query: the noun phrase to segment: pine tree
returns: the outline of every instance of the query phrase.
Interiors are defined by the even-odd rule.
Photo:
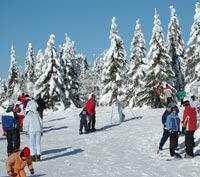
[[[116,21],[115,17],[113,17],[111,26],[110,35],[111,44],[104,57],[103,62],[104,60],[102,75],[102,80],[104,87],[102,98],[100,101],[101,104],[107,104],[111,103],[112,99],[112,97],[116,97],[117,95],[117,90],[124,89],[125,80],[127,72],[127,63],[126,52],[124,46],[123,41],[119,35],[118,36],[118,31],[117,26],[115,21]],[[106,101],[105,99],[106,96]]]
[[[0,106],[5,100],[6,102],[6,93],[7,89],[6,84],[6,80],[5,79],[1,79],[0,77]]]
[[[186,73],[187,89],[189,90],[191,85],[194,84],[198,84],[200,80],[199,64],[200,62],[200,23],[200,3],[198,2],[197,1],[196,6],[194,18],[194,21],[191,27],[190,37],[187,46],[188,44],[188,47],[186,51],[186,56],[187,68]]]
[[[16,57],[15,51],[13,45],[11,47],[11,58],[9,72],[8,80],[7,93],[7,98],[10,98],[8,99],[15,97],[17,96],[15,95],[14,94],[15,87],[18,87],[18,76],[19,70],[17,66]]]
[[[60,109],[64,109],[69,106],[65,101],[66,96],[65,95],[65,89],[64,80],[61,73],[60,68],[61,70],[60,61],[58,57],[55,45],[55,41],[54,39],[55,37],[52,33],[47,43],[47,49],[46,47],[44,56],[46,61],[47,61],[47,65],[45,69],[44,67],[43,73],[38,79],[35,84],[35,95],[41,93],[41,94],[47,103],[47,107],[52,109],[54,110],[58,109],[57,106],[58,105]]]
[[[66,34],[66,38],[65,39],[66,41],[60,49],[60,59],[63,70],[62,71],[64,81],[65,85],[66,100],[67,98],[69,103],[72,99],[72,103],[76,105],[76,107],[81,107],[81,104],[79,99],[79,95],[77,94],[79,85],[77,79],[78,81],[78,73],[77,69],[78,63],[78,55],[75,46],[74,41],[71,41],[70,37]]]
[[[161,87],[167,83],[171,84],[174,76],[175,76],[170,64],[171,60],[170,56],[167,54],[167,50],[166,50],[163,31],[161,26],[161,22],[158,16],[158,14],[155,9],[154,21],[154,25],[150,42],[150,48],[147,57],[147,72],[145,77],[142,83],[142,88],[140,92],[137,96],[140,98],[140,106],[146,105],[154,107],[155,100],[155,95],[154,91],[157,86],[160,85]]]
[[[26,55],[25,63],[25,67],[24,76],[26,84],[26,91],[29,95],[34,96],[33,90],[35,79],[36,81],[35,70],[35,59],[32,45],[33,44],[29,43]]]
[[[39,50],[36,56],[36,60],[35,71],[36,80],[39,78],[42,73],[42,71],[45,69],[42,69],[48,67],[46,65],[46,61],[44,57],[44,55],[42,51],[43,50]]]
[[[128,91],[127,95],[129,98],[130,106],[132,107],[136,106],[138,101],[138,97],[136,97],[137,94],[140,89],[141,85],[141,80],[143,80],[146,71],[145,70],[146,49],[146,44],[143,33],[142,34],[141,26],[139,22],[139,20],[137,20],[136,23],[134,35],[131,43],[130,52],[130,68],[128,74],[128,83],[129,81],[128,87]]]
[[[183,73],[185,69],[184,54],[184,42],[181,36],[181,31],[178,18],[176,14],[176,12],[173,6],[170,6],[171,16],[171,18],[168,26],[167,45],[168,54],[171,56],[172,60],[171,64],[172,66],[172,68],[175,74],[174,82],[174,86],[178,91],[180,86],[184,87],[184,75]]]

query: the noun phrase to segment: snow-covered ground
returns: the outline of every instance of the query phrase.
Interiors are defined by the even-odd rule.
[[[186,159],[167,161],[166,158],[160,157],[157,153],[158,146],[162,133],[161,117],[165,109],[152,109],[148,108],[138,109],[133,109],[133,114],[129,108],[127,108],[123,111],[126,115],[126,121],[118,125],[118,119],[117,108],[114,107],[113,119],[111,124],[111,119],[112,107],[97,107],[97,118],[96,129],[103,129],[94,133],[79,135],[79,119],[78,115],[82,109],[71,109],[61,112],[46,112],[44,116],[44,134],[42,138],[42,161],[33,163],[35,171],[35,177],[47,176],[50,177],[162,177],[198,177],[200,169],[200,155],[192,159]],[[7,156],[6,149],[7,144],[5,138],[1,136],[0,141],[1,152],[0,155],[1,160],[0,165],[0,176],[3,177],[7,176],[4,160]],[[184,137],[180,136],[179,141],[180,148],[179,153],[183,156],[185,152],[184,147]],[[168,142],[167,141],[162,152],[162,156],[169,156]],[[22,147],[28,145],[27,137],[24,133],[21,136],[22,141],[21,143]],[[200,146],[198,146],[199,139],[195,138],[196,146],[194,150],[197,154],[200,150]],[[183,108],[180,108],[180,117],[182,117]],[[133,118],[136,116],[142,116],[142,118]],[[28,176],[31,175],[27,171]]]

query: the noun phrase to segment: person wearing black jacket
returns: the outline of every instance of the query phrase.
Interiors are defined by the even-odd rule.
[[[37,110],[42,120],[43,120],[43,112],[45,108],[46,110],[46,104],[43,98],[41,98],[41,94],[39,94],[36,100],[35,98],[36,103],[37,101],[38,106]]]

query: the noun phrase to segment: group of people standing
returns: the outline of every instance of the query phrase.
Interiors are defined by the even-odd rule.
[[[169,148],[170,156],[173,157],[178,158],[181,156],[175,151],[180,149],[179,148],[178,143],[178,138],[180,134],[184,135],[185,137],[185,153],[184,157],[186,158],[190,158],[194,157],[194,154],[193,149],[195,146],[194,137],[194,133],[197,128],[197,111],[195,107],[193,105],[192,100],[184,100],[186,101],[181,100],[181,107],[183,104],[184,108],[183,117],[181,118],[178,116],[179,110],[177,105],[171,100],[162,116],[163,132],[163,134],[159,144],[159,150],[163,150],[163,147],[169,136]]]
[[[7,167],[9,169],[9,176],[10,174],[14,175],[14,173],[20,175],[20,173],[24,174],[23,168],[21,173],[19,169],[17,173],[15,167],[17,168],[17,161],[22,160],[22,164],[27,163],[30,165],[30,169],[32,173],[34,173],[30,161],[29,163],[31,157],[31,161],[41,161],[41,138],[43,130],[42,126],[43,112],[46,107],[45,101],[41,97],[39,94],[36,98],[30,98],[28,94],[22,93],[18,98],[16,102],[10,100],[7,106],[6,110],[2,115],[2,128],[5,135],[7,139],[7,155],[8,153]],[[29,140],[29,147],[24,148],[20,150],[20,132],[25,132]],[[16,160],[14,164],[13,162],[14,158]]]
[[[166,101],[166,105],[168,105],[171,101],[172,99],[173,101],[173,91],[171,87],[170,87],[167,83],[162,91],[160,87],[161,86],[157,86],[155,89],[155,108],[160,108],[162,107],[161,96],[163,93],[164,98]],[[177,93],[177,96],[181,103],[180,106],[184,105],[183,104],[184,97],[186,96],[186,92],[184,91],[183,87],[180,87]]]
[[[96,123],[96,109],[95,111],[96,105],[96,96],[93,94],[91,94],[91,96],[89,100],[86,103],[83,109],[79,115],[80,119],[80,123],[79,134],[87,133],[96,131],[95,125]],[[127,104],[127,98],[124,93],[120,90],[118,93],[116,98],[112,100],[113,104],[115,104],[114,103],[118,105],[119,123],[120,121],[120,123],[124,121],[125,117],[125,115],[123,112],[124,109]],[[83,133],[83,126],[85,131]]]

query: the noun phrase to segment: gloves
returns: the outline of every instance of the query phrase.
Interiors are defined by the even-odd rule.
[[[186,133],[186,128],[182,127],[182,134],[185,135]]]
[[[30,172],[33,176],[34,173],[34,169],[31,169]]]

